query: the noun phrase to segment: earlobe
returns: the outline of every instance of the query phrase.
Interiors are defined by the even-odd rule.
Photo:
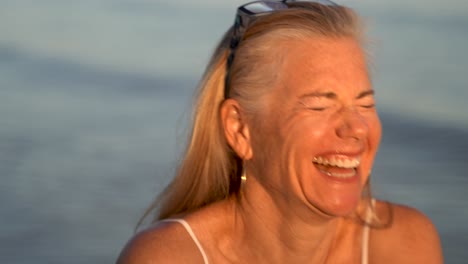
[[[223,102],[220,110],[221,116],[221,120],[224,132],[224,134],[229,145],[236,153],[241,159],[246,160],[250,159],[252,156],[252,151],[250,141],[250,133],[248,125],[241,111],[240,106],[236,100],[232,99],[228,99]]]

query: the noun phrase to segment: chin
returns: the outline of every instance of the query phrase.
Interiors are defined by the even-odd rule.
[[[353,199],[352,201],[348,201],[342,202],[336,204],[332,204],[328,206],[329,213],[328,214],[332,216],[339,217],[343,217],[348,216],[355,212],[359,204],[359,199]]]
[[[359,205],[361,197],[357,195],[353,197],[336,197],[336,199],[330,199],[326,201],[318,202],[313,202],[309,200],[312,207],[317,209],[323,214],[328,217],[345,217],[350,215],[354,213]]]

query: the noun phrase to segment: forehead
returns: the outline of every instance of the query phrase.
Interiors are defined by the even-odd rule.
[[[282,43],[281,48],[284,51],[283,64],[281,68],[281,76],[280,78],[283,83],[294,83],[299,84],[303,82],[310,84],[324,82],[329,84],[338,82],[340,86],[349,86],[356,87],[369,86],[369,78],[367,70],[367,64],[365,55],[359,42],[352,38],[311,38],[303,40],[293,40]]]

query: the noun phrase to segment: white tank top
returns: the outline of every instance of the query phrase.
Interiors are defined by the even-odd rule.
[[[177,222],[181,224],[186,230],[196,245],[200,252],[203,258],[205,264],[209,264],[208,258],[206,253],[201,245],[199,241],[189,224],[185,220],[181,219],[165,219],[160,222]],[[368,225],[365,225],[363,228],[362,244],[361,259],[361,264],[368,264],[368,255],[369,237],[370,229]],[[373,215],[369,207],[366,211],[365,219],[366,217],[366,223],[370,222]],[[371,200],[373,207],[376,200]]]

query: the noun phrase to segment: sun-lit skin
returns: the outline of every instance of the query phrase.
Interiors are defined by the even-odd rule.
[[[353,39],[328,39],[324,38],[285,43],[284,60],[278,71],[281,72],[278,82],[262,100],[263,107],[255,123],[251,125],[252,158],[247,161],[247,175],[256,178],[279,204],[287,204],[294,206],[301,203],[313,212],[327,216],[345,216],[354,211],[360,199],[362,190],[369,175],[381,136],[381,125],[375,108],[374,93],[368,74],[366,59],[359,43]],[[318,157],[331,160],[342,159],[350,162],[360,160],[357,170],[332,168],[314,163]],[[335,173],[339,175],[347,175],[345,179],[330,176],[326,174]],[[282,44],[277,47],[281,50]]]

